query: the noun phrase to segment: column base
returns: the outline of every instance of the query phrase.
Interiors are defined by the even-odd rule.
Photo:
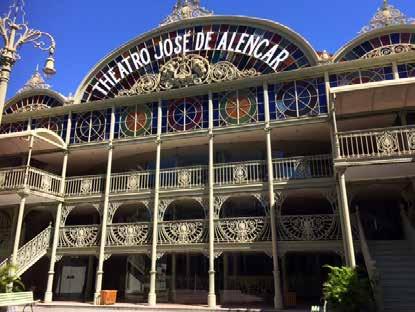
[[[274,308],[278,310],[284,309],[283,308],[283,304],[281,300],[282,299],[278,297],[280,296],[275,296],[274,299]]]
[[[155,306],[156,304],[156,294],[154,293],[149,293],[148,298],[148,305],[151,306]]]
[[[101,301],[100,303],[101,299],[101,295],[99,291],[99,293],[95,292],[94,295],[94,301],[93,299],[94,305],[100,305]]]
[[[216,308],[216,295],[214,294],[209,294],[208,297],[208,307],[211,308]]]
[[[45,292],[44,301],[46,303],[51,303],[53,298],[53,293],[51,292]]]

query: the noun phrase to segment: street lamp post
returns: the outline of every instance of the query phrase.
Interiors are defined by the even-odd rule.
[[[8,84],[10,78],[10,74],[14,64],[20,57],[17,51],[24,43],[32,43],[35,47],[44,51],[48,51],[49,55],[45,63],[44,71],[46,75],[52,75],[56,73],[54,66],[54,54],[56,45],[53,37],[48,33],[37,30],[30,29],[25,18],[24,4],[24,0],[13,0],[8,12],[4,17],[0,18],[0,34],[4,41],[4,46],[0,50],[0,126],[4,108]]]

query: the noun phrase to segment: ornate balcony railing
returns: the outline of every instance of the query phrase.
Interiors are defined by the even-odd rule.
[[[60,186],[62,182],[62,178],[44,171],[31,167],[28,171],[28,183],[30,188],[35,190],[40,191],[54,195],[60,195]]]
[[[101,194],[103,192],[105,185],[105,175],[96,175],[94,176],[72,177],[66,178],[65,191],[65,196],[88,196]]]
[[[58,247],[63,248],[72,248],[93,247],[98,245],[99,236],[98,238],[100,226],[98,225],[82,225],[78,226],[69,226],[61,227],[59,232],[59,243]]]
[[[60,195],[60,186],[62,182],[61,177],[55,175],[39,169],[31,167],[18,167],[16,168],[5,168],[0,170],[0,190],[12,190],[25,187],[33,190],[40,191],[48,194],[55,195]],[[27,171],[27,180],[25,186],[25,177]]]
[[[160,187],[163,189],[177,189],[184,188],[182,189],[193,188],[198,188],[202,187],[207,183],[208,171],[207,166],[196,166],[192,167],[176,168],[168,169],[164,169],[160,171]]]
[[[254,217],[252,218],[238,218],[220,219],[215,221],[215,241],[221,243],[249,243],[257,241],[271,241],[271,230],[270,225],[269,218],[263,217]]]
[[[337,134],[340,146],[340,152],[339,159],[345,159],[358,160],[371,158],[396,157],[415,154],[415,127],[408,126],[404,127],[397,127],[378,129],[365,130],[345,132],[341,132]]]
[[[219,164],[214,166],[215,185],[237,185],[254,183],[259,182],[263,182],[266,177],[266,163],[263,161],[255,161],[253,162],[245,162],[235,163]]]
[[[285,181],[295,179],[303,179],[316,178],[333,177],[333,172],[332,157],[329,155],[318,155],[314,156],[296,157],[291,158],[279,159],[274,159],[273,162],[274,177],[275,181]]]
[[[134,172],[113,174],[111,177],[111,192],[116,193],[120,193],[137,192],[141,190],[146,190],[151,189],[154,185],[154,171],[147,171],[145,172]]]
[[[132,223],[112,224],[108,225],[107,232],[107,247],[128,246],[138,246],[145,245],[149,243],[149,223],[145,222],[141,223]]]
[[[334,214],[328,214],[326,215],[297,215],[283,216],[279,217],[279,220],[277,228],[278,234],[278,239],[282,241],[309,241],[332,240],[337,240],[341,239],[341,229],[339,223],[339,216]]]
[[[193,244],[202,243],[206,241],[207,227],[206,220],[184,220],[182,221],[166,221],[158,223],[158,241],[160,245],[168,245]]]

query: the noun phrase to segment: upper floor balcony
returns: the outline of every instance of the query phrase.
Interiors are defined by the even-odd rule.
[[[61,177],[32,167],[18,167],[15,168],[0,169],[0,191],[5,192],[26,189],[51,195],[69,198],[82,198],[94,196],[100,196],[105,192],[105,174],[89,176],[69,177],[65,179],[65,194],[60,194]],[[299,180],[333,178],[332,159],[330,155],[311,156],[284,158],[277,158],[273,160],[274,183],[284,183]],[[243,186],[261,185],[268,181],[267,172],[267,165],[265,161],[251,161],[247,162],[214,164],[214,187],[221,188]],[[208,166],[193,166],[164,169],[160,170],[160,191],[202,190],[208,185]],[[155,170],[113,173],[111,177],[110,191],[111,195],[145,194],[150,192],[155,186]]]

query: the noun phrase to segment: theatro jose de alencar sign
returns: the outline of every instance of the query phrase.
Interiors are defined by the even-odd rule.
[[[97,80],[92,89],[105,95],[124,78],[155,61],[173,57],[176,55],[181,55],[198,51],[217,50],[244,54],[262,61],[275,71],[277,71],[279,65],[289,57],[290,53],[285,49],[281,49],[278,44],[274,44],[270,40],[251,34],[232,32],[225,32],[220,34],[213,32],[200,32],[193,34],[189,32],[182,35],[177,35],[175,38],[162,40],[152,47],[149,48],[145,47],[141,48],[127,56],[123,56],[121,60],[115,62],[115,66],[113,65],[103,72]]]

